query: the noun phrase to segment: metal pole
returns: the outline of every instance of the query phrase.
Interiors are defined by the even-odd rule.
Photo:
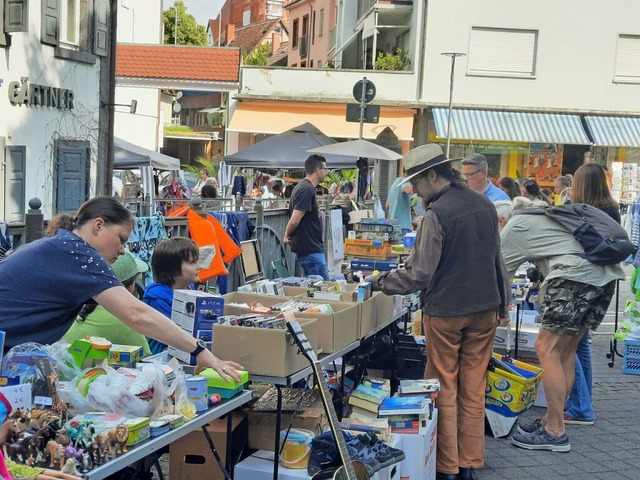
[[[450,150],[451,131],[452,113],[452,108],[454,85],[454,78],[456,57],[466,55],[463,53],[453,52],[451,53],[443,53],[440,55],[449,56],[451,57],[450,86],[449,93],[448,116],[447,121],[447,134],[446,153],[446,157],[449,158]]]
[[[177,45],[177,37],[178,33],[177,29],[178,25],[178,11],[176,6],[174,5],[175,16],[174,33],[174,45]]]
[[[221,45],[221,13],[222,7],[221,9],[218,16],[218,47],[222,46]]]
[[[360,112],[359,135],[358,139],[363,139],[363,129],[365,116],[366,102],[367,81],[366,77],[363,77],[363,84],[361,92],[360,105]]]

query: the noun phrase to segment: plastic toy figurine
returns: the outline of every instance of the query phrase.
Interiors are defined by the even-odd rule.
[[[108,435],[111,447],[112,452],[111,457],[113,460],[116,456],[127,452],[127,443],[129,431],[127,425],[121,424],[110,430],[109,429]]]
[[[61,470],[62,472],[63,473],[73,475],[77,475],[77,469],[78,463],[75,458],[68,458]]]
[[[82,473],[86,473],[92,469],[93,467],[93,462],[91,454],[89,451],[85,451],[82,455],[81,460],[81,467]]]
[[[64,447],[53,440],[50,440],[46,446],[46,451],[50,458],[49,465],[50,468],[54,468],[58,463],[58,468],[61,468],[63,466],[65,459],[65,451]]]

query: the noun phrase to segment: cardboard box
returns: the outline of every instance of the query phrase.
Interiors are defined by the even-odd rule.
[[[224,477],[211,451],[203,432],[199,429],[186,435],[170,444],[170,478],[184,480],[199,480],[204,479],[224,480]],[[246,444],[247,430],[247,414],[243,411],[234,411],[232,419],[232,439],[234,462],[239,459]],[[227,418],[213,420],[207,425],[207,429],[224,464],[226,457],[226,446]]]
[[[119,345],[113,344],[109,351],[108,363],[111,365],[115,364],[128,365],[132,365],[135,369],[135,363],[140,360],[143,354],[143,347],[139,346]]]
[[[249,437],[248,444],[249,448],[253,449],[273,451],[274,449],[276,418],[276,412],[264,412],[251,410],[248,412],[249,432]],[[293,418],[291,413],[283,412],[282,417],[281,428],[286,429],[291,424],[293,428],[300,428],[309,430],[318,435],[329,428],[328,419],[321,402],[317,402],[311,407],[307,407],[303,410],[299,410]]]
[[[172,305],[172,320],[184,330],[197,337],[199,331],[211,331],[213,325],[219,316],[223,314],[224,306],[224,298],[220,296],[209,293],[196,290],[175,290]]]
[[[401,449],[406,453],[406,459],[400,463],[400,480],[435,480],[436,476],[436,457],[437,435],[437,409],[434,409],[434,413],[432,419],[428,422],[427,427],[418,434],[398,434],[401,439]]]
[[[358,320],[357,333],[357,339],[360,339],[376,327],[378,317],[376,295],[375,291],[371,298],[359,304],[355,299],[354,290],[346,292],[334,292],[338,295],[341,302],[349,302],[355,304],[357,308],[357,316]],[[297,293],[297,298],[306,299],[308,289],[300,287],[288,287],[290,293]],[[357,284],[349,284],[349,288],[353,286],[357,287]]]
[[[213,328],[214,340],[212,346],[212,352],[219,358],[235,361],[244,367],[250,374],[283,377],[290,375],[308,366],[309,362],[303,355],[299,354],[297,346],[293,344],[287,330],[225,325],[216,324]],[[314,319],[298,319],[314,350],[318,348],[318,322]]]
[[[375,297],[377,302],[376,307],[377,312],[376,325],[380,325],[387,321],[393,316],[395,310],[394,305],[394,295],[387,295],[381,292],[376,292]]]
[[[356,304],[344,302],[317,301],[313,302],[329,304],[335,313],[294,312],[297,319],[313,318],[318,320],[318,349],[315,353],[331,353],[352,343],[356,340],[358,333],[358,310]],[[225,314],[235,314],[246,313],[247,309],[228,305],[232,303],[249,304],[256,302],[269,306],[286,301],[293,297],[285,297],[233,292],[225,295]]]
[[[534,347],[540,328],[540,324],[523,323],[520,327],[518,333],[518,360],[524,361],[530,363],[538,363],[538,357]],[[497,327],[496,336],[494,342],[494,351],[502,354],[506,352],[507,344],[507,327]],[[511,355],[513,356],[515,352],[515,344],[516,340],[515,335],[515,322],[511,322]]]

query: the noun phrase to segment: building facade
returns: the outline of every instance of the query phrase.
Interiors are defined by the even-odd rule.
[[[306,70],[300,71],[301,57],[290,54],[289,66],[298,68],[256,70],[243,66],[239,111],[242,115],[260,102],[279,103],[277,107],[294,117],[297,103],[335,104],[350,101],[355,76],[368,77],[378,88],[372,104],[391,109],[410,108],[414,114],[412,143],[438,142],[445,146],[449,136],[452,155],[461,156],[477,151],[488,156],[492,176],[534,177],[547,186],[556,176],[573,172],[583,161],[596,161],[613,169],[640,160],[640,37],[640,29],[634,20],[640,16],[640,4],[631,0],[622,0],[611,5],[590,1],[588,9],[579,0],[568,0],[560,7],[551,0],[517,5],[495,0],[480,3],[472,1],[348,0],[336,4],[335,24],[329,16],[329,41],[326,58],[314,57],[313,45],[307,52]],[[291,44],[296,30],[293,24],[297,19],[299,40],[302,34],[300,15],[309,15],[308,32],[319,31],[317,10],[314,24],[310,6],[322,4],[320,0],[299,0],[288,5]],[[408,60],[402,71],[380,72],[375,61],[380,54],[393,54],[402,49]],[[448,103],[452,91],[452,123],[448,132]],[[452,90],[452,53],[464,54],[456,57]],[[232,118],[231,130],[238,124]],[[345,126],[341,137],[350,130]]]
[[[0,218],[7,222],[23,222],[29,198],[36,197],[42,199],[42,211],[47,218],[58,212],[72,212],[89,197],[103,192],[107,162],[108,98],[110,34],[109,3],[105,0],[42,2],[25,1],[12,2],[9,10],[0,9],[0,126]]]

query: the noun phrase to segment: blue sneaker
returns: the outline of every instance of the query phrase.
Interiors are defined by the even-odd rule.
[[[514,434],[512,438],[512,443],[521,448],[532,450],[543,450],[557,452],[569,452],[571,448],[568,435],[565,433],[559,436],[554,436],[547,432],[544,427],[541,427],[533,433],[527,434]]]

